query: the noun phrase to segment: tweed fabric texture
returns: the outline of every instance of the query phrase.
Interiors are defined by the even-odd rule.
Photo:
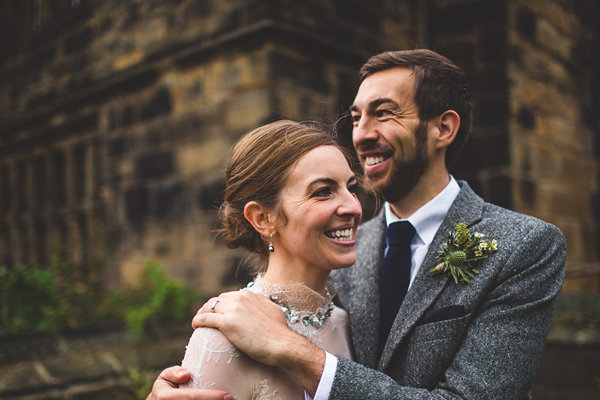
[[[563,283],[566,246],[562,233],[554,226],[535,218],[510,211],[485,202],[474,193],[465,182],[459,182],[461,190],[432,242],[428,253],[398,313],[379,360],[377,354],[379,333],[381,272],[385,242],[386,223],[383,213],[361,226],[357,235],[358,260],[353,267],[333,272],[332,276],[338,285],[338,300],[350,315],[352,337],[357,362],[339,359],[330,399],[443,399],[527,399],[532,382],[540,362],[551,321],[555,298]],[[438,249],[458,222],[465,222],[470,230],[493,235],[498,241],[498,251],[473,265],[481,272],[468,284],[457,284],[445,274],[429,277],[429,270],[437,264]],[[460,317],[423,324],[423,317],[428,311],[455,305],[464,305],[465,314]]]

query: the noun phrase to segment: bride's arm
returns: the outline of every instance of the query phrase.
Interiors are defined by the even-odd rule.
[[[201,326],[217,328],[239,349],[261,363],[279,367],[291,373],[312,396],[316,392],[325,364],[325,352],[302,336],[297,334],[288,328],[283,314],[280,307],[261,295],[244,290],[235,292],[225,293],[219,297],[219,301],[213,311],[214,298],[205,304],[194,318],[193,327]]]
[[[224,390],[232,394],[235,398],[248,399],[252,397],[252,391],[259,377],[265,375],[264,366],[259,365],[253,360],[241,352],[228,340],[226,336],[217,329],[205,328],[197,328],[191,336],[182,364],[183,367],[191,373],[191,378],[185,385],[179,385],[183,388],[210,389]]]

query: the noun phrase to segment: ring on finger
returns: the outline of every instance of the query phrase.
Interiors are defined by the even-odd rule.
[[[217,304],[219,301],[218,299],[214,301],[211,307],[211,312],[215,313],[215,308]]]

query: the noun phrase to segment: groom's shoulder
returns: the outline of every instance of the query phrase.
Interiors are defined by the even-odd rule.
[[[536,217],[504,208],[500,206],[485,202],[483,209],[481,221],[478,225],[500,228],[504,231],[515,238],[527,236],[528,235],[543,236],[547,239],[562,241],[564,242],[564,236],[558,227],[548,222]]]
[[[477,225],[482,226],[487,226],[495,230],[499,229],[510,235],[518,237],[527,234],[541,232],[545,235],[551,237],[555,237],[560,240],[564,240],[562,233],[555,225],[536,217],[502,207],[485,201],[472,190],[467,183],[463,181],[458,181],[461,187],[462,201],[460,202],[462,210],[466,212],[477,210],[481,211],[480,219]]]

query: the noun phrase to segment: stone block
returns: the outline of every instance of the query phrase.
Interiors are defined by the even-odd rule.
[[[561,159],[561,171],[562,175],[558,178],[572,186],[594,188],[598,179],[598,174],[596,173],[594,161],[585,157],[580,154],[564,154],[563,152]]]
[[[495,63],[503,66],[508,54],[508,43],[507,34],[505,28],[497,28],[495,29],[485,29],[479,33],[478,37],[479,43],[478,54],[479,52],[481,62],[486,63]]]
[[[478,125],[482,127],[487,127],[496,125],[505,126],[508,121],[508,99],[500,98],[498,99],[490,100],[481,102],[478,106],[479,112]]]
[[[124,195],[126,215],[126,219],[133,222],[141,220],[149,216],[150,208],[150,198],[149,200],[150,193],[147,188],[139,188],[135,189],[131,189],[125,192]]]
[[[509,160],[508,137],[504,134],[494,134],[490,135],[473,136],[470,140],[472,141],[472,148],[475,153],[476,162],[474,165],[480,168],[496,167],[508,165]]]
[[[47,375],[46,371],[40,371],[39,364],[37,368],[35,363],[26,361],[24,362],[2,365],[0,365],[0,394],[5,395],[15,395],[20,393],[38,390],[54,386],[57,382]]]
[[[561,175],[561,162],[556,150],[548,146],[538,146],[532,146],[531,160],[532,162],[532,172],[536,178],[547,178],[555,180]]]
[[[225,107],[225,134],[239,134],[247,131],[260,125],[270,110],[269,97],[267,90],[255,90],[241,94],[232,98],[227,103]]]
[[[142,343],[135,348],[123,349],[123,351],[116,351],[115,354],[119,361],[125,368],[130,367],[149,369],[155,369],[159,370],[170,366],[180,364],[185,352],[185,347],[189,338],[184,339],[178,338],[174,340],[166,341],[149,346]],[[190,327],[190,336],[192,332]]]
[[[160,177],[174,173],[176,171],[175,158],[171,151],[163,151],[161,152],[152,152],[140,155],[136,163],[136,175],[143,179]]]
[[[125,134],[117,137],[110,140],[108,144],[108,153],[109,157],[113,157],[120,156],[124,154],[129,151],[128,142],[128,138]]]
[[[521,201],[526,207],[535,207],[536,203],[536,185],[535,181],[528,179],[522,179],[518,181],[518,197]]]
[[[500,25],[506,25],[508,17],[508,5],[509,1],[505,0],[490,1],[484,0],[479,0],[477,6],[477,21],[481,26]]]
[[[439,18],[437,22],[440,24],[439,30],[446,34],[451,35],[470,33],[474,32],[474,27],[477,20],[477,1],[463,1],[461,2],[447,2],[448,4],[439,9]]]
[[[568,190],[554,190],[549,193],[549,197],[547,200],[549,203],[549,212],[558,215],[584,220],[589,217],[588,212],[587,196],[579,189],[571,188]],[[572,240],[573,245],[575,244],[576,240]]]
[[[161,115],[170,113],[172,109],[172,103],[169,89],[166,87],[161,87],[140,107],[140,119],[143,121],[147,121]]]
[[[573,44],[571,39],[560,32],[548,21],[543,19],[539,19],[536,28],[536,35],[540,44],[544,46],[553,53],[558,55],[565,60],[569,60],[571,55],[571,49]]]
[[[198,19],[205,18],[210,16],[214,8],[214,0],[199,0],[192,2],[188,3],[185,9],[184,13],[187,18],[194,19]]]
[[[213,212],[217,210],[220,205],[223,201],[223,198],[225,186],[224,181],[217,181],[209,183],[203,185],[198,192],[197,203],[200,209],[206,212]]]
[[[316,92],[326,94],[329,88],[326,78],[323,64],[317,61],[302,59],[295,59],[290,57],[285,54],[279,52],[275,52],[270,55],[270,66],[274,74],[274,78],[277,80],[281,79],[292,82],[296,85]]]
[[[552,143],[566,150],[566,149],[584,151],[584,142],[580,136],[576,120],[566,115],[546,115],[541,122],[546,136],[550,139]]]
[[[120,283],[126,286],[133,287],[138,286],[139,275],[143,272],[144,268],[144,261],[136,260],[125,260],[121,262],[120,269]],[[117,353],[117,357],[120,359],[119,353]]]
[[[198,143],[187,144],[177,149],[176,155],[180,173],[184,179],[191,179],[206,171],[213,169],[219,169],[223,168],[230,153],[231,149],[230,144],[220,138],[215,139]]]
[[[566,346],[563,344],[548,344],[543,355],[541,366],[536,376],[536,382],[543,388],[551,387],[560,393],[566,397],[552,397],[554,399],[565,398],[572,398],[591,399],[598,394],[598,389],[596,381],[596,377],[600,374],[600,367],[597,362],[600,352],[598,346]],[[538,397],[549,399],[550,397],[544,397],[552,394],[542,392],[545,396]]]
[[[49,375],[58,382],[63,384],[70,383],[83,382],[100,379],[109,376],[117,375],[111,365],[105,360],[97,354],[83,354],[65,356],[58,358],[47,359],[42,362]]]
[[[519,110],[516,119],[518,124],[524,129],[529,130],[533,130],[536,126],[536,116],[533,109],[523,106]]]
[[[488,182],[489,194],[486,200],[492,203],[505,208],[509,209],[513,209],[512,184],[511,179],[506,176],[497,176],[490,178]]]
[[[582,243],[583,253],[584,262],[588,263],[592,263],[600,261],[600,220],[596,219],[592,222],[584,223],[582,227]],[[593,203],[592,208],[593,210]]]
[[[372,9],[361,2],[355,2],[344,0],[335,0],[336,17],[350,23],[351,25],[359,27],[368,31],[375,32],[379,31],[379,17]]]
[[[157,219],[160,220],[176,218],[182,218],[190,213],[186,190],[184,184],[180,182],[176,182],[158,186],[156,189],[156,207],[155,214]]]
[[[500,92],[506,92],[508,85],[508,79],[506,70],[503,66],[502,68],[495,68],[478,71],[471,73],[467,78],[471,84],[471,89],[472,93]]]
[[[537,26],[537,18],[533,11],[525,7],[520,7],[516,10],[515,21],[515,26],[518,33],[525,39],[533,42],[536,38]]]
[[[446,41],[437,45],[436,46],[436,51],[450,59],[460,67],[467,73],[472,69],[475,63],[476,51],[476,45],[471,41],[460,39],[461,40],[450,41]]]

